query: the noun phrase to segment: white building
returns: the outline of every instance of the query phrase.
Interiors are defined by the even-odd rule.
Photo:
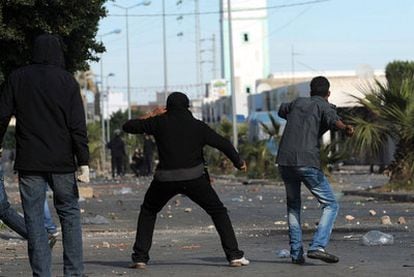
[[[269,59],[268,49],[267,26],[267,9],[256,9],[259,7],[267,7],[267,0],[231,0],[232,18],[232,30],[233,46],[234,68],[236,100],[236,114],[241,114],[247,117],[248,111],[247,98],[249,94],[255,93],[255,88],[256,80],[267,77],[269,73],[269,67],[268,63]],[[222,1],[224,14],[222,22],[223,38],[224,77],[228,82],[230,79],[230,66],[228,24],[227,9],[227,1]]]
[[[106,119],[119,110],[124,111],[128,109],[128,103],[125,97],[124,93],[120,92],[109,91],[107,100],[105,97],[104,102],[104,118]]]

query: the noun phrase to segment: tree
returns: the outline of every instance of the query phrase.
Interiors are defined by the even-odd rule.
[[[393,61],[386,66],[386,80],[387,78],[389,88],[398,90],[401,86],[403,80],[409,78],[413,78],[414,74],[414,62],[410,61]]]
[[[357,116],[350,119],[356,127],[354,136],[351,141],[353,148],[359,151],[367,151],[372,156],[376,156],[379,152],[388,138],[392,138],[397,144],[394,160],[388,169],[390,173],[390,182],[393,187],[403,187],[409,189],[414,189],[414,87],[414,78],[411,76],[401,80],[401,84],[397,87],[395,79],[389,79],[387,84],[383,84],[378,81],[372,86],[366,88],[364,92],[365,97],[355,97],[359,104],[364,107],[369,111],[369,116]],[[392,74],[386,77],[392,78]]]
[[[65,0],[46,0],[42,1],[34,0],[2,0],[0,3],[0,85],[11,71],[16,68],[30,63],[32,45],[35,37],[40,34],[45,33],[50,33],[58,35],[61,39],[64,47],[64,52],[66,63],[66,69],[72,72],[79,70],[88,68],[87,61],[98,61],[97,54],[102,53],[105,49],[101,43],[95,40],[99,20],[106,15],[106,11],[103,5],[107,0],[73,0],[69,1]]]

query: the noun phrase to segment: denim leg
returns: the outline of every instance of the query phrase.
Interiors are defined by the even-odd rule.
[[[31,268],[32,268],[33,276],[50,277],[51,275],[51,253],[48,244],[48,237],[44,225],[44,214],[45,188],[46,184],[45,177],[41,175],[25,175],[19,172],[19,186],[22,202],[25,217],[24,217],[27,230],[28,230],[28,252]]]
[[[56,233],[57,231],[57,226],[54,224],[49,207],[47,199],[45,199],[44,208],[44,213],[45,227],[48,233],[51,234]]]
[[[327,179],[324,175],[322,171],[316,168],[308,168],[302,171],[302,177],[305,185],[316,198],[321,205],[322,211],[322,215],[320,219],[316,233],[315,233],[311,244],[309,250],[314,250],[326,247],[329,241],[336,217],[338,212],[339,206],[337,202],[331,187]]]
[[[77,184],[74,173],[69,173],[65,174],[50,174],[48,182],[53,191],[54,205],[58,214],[62,229],[63,256],[64,268],[64,276],[82,276],[83,269],[83,258],[82,235],[80,220],[80,210],[78,202],[79,197]]]
[[[239,249],[237,240],[234,232],[233,227],[226,208],[220,200],[217,194],[211,185],[208,179],[204,175],[196,180],[182,182],[184,185],[183,193],[207,212],[211,217],[218,233],[220,237],[222,246],[228,261],[235,259],[239,259],[244,256],[244,252]]]
[[[173,196],[177,194],[176,186],[175,182],[158,182],[153,180],[145,195],[143,204],[142,204],[138,220],[137,227],[136,237],[131,257],[133,262],[148,262],[150,258],[149,253],[152,243],[153,233],[157,214]]]
[[[296,173],[294,167],[285,167],[281,166],[279,169],[283,180],[285,185],[287,200],[288,226],[289,224],[289,235],[291,251],[291,257],[294,259],[298,259],[302,257],[303,253],[302,237],[301,218],[301,182],[299,177]]]
[[[44,205],[44,213],[45,227],[48,234],[53,234],[57,232],[57,227],[53,221],[49,207],[48,202],[46,197]],[[46,186],[46,194],[48,190]],[[47,196],[47,194],[45,195]]]
[[[8,201],[8,200],[4,185],[4,178],[2,173],[0,173],[0,220],[10,228],[16,232],[21,236],[27,240],[27,233],[24,218],[13,209]]]

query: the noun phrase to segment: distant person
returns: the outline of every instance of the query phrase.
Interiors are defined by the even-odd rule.
[[[149,252],[152,242],[153,233],[157,214],[171,198],[178,194],[183,194],[199,205],[210,215],[219,234],[225,254],[230,266],[239,266],[248,265],[249,261],[244,258],[244,253],[239,248],[227,210],[212,187],[209,179],[205,173],[203,151],[203,146],[208,145],[214,147],[225,153],[228,158],[233,162],[234,166],[240,170],[246,171],[246,165],[230,142],[218,134],[201,121],[195,119],[189,109],[189,100],[185,94],[178,92],[168,95],[166,112],[162,109],[155,110],[144,119],[138,119],[130,120],[124,124],[123,130],[128,133],[153,135],[157,145],[160,161],[156,169],[152,183],[146,193],[139,216],[135,243],[133,247],[132,262],[131,268],[144,268],[149,260]]]
[[[145,175],[151,175],[153,170],[152,168],[153,160],[153,155],[155,147],[155,145],[153,140],[151,136],[147,134],[144,134],[143,150],[144,158],[145,163],[146,167]]]
[[[53,192],[54,204],[61,223],[63,250],[63,275],[68,276],[83,276],[83,266],[82,234],[80,220],[79,198],[75,172],[79,165],[81,173],[77,179],[83,182],[89,182],[89,154],[85,115],[79,85],[71,73],[66,71],[62,45],[60,39],[56,36],[48,34],[42,34],[35,39],[33,47],[33,58],[31,64],[20,68],[11,73],[0,95],[0,142],[2,142],[11,117],[14,113],[16,120],[16,158],[14,168],[18,171],[20,192],[24,214],[25,223],[28,235],[28,254],[33,276],[51,277],[51,252],[48,246],[48,236],[45,230],[44,217],[45,194],[48,183]]]
[[[352,126],[344,124],[338,115],[333,104],[328,103],[330,83],[325,77],[320,76],[312,79],[310,86],[310,97],[300,97],[290,103],[283,103],[280,107],[278,115],[287,121],[280,144],[277,159],[281,176],[285,184],[287,199],[287,206],[291,255],[293,264],[301,264],[305,263],[302,241],[301,216],[301,182],[305,185],[316,198],[321,205],[323,211],[315,234],[307,252],[308,258],[321,260],[328,263],[335,263],[339,261],[338,257],[328,253],[325,249],[329,241],[338,210],[338,204],[331,187],[320,166],[320,141],[322,136],[326,131],[339,129],[345,131],[346,136],[352,136],[354,131]]]
[[[144,175],[144,166],[146,167],[144,159],[144,157],[141,150],[137,149],[136,148],[132,157],[132,161],[131,166],[130,166],[132,170],[137,177],[140,176]]]
[[[122,140],[121,135],[121,130],[117,129],[114,132],[114,136],[113,138],[107,145],[111,152],[112,177],[114,178],[117,176],[123,176],[124,174],[124,160],[126,156],[125,147],[124,141]]]

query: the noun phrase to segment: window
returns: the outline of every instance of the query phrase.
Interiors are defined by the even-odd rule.
[[[243,33],[242,36],[243,42],[249,42],[249,34],[247,33]]]

